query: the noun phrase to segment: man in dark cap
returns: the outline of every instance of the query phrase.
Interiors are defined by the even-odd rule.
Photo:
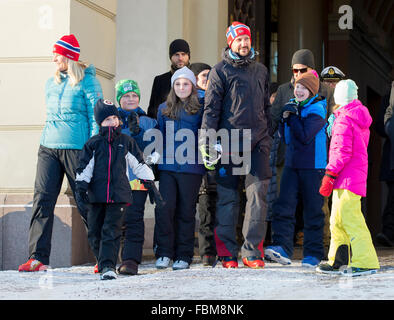
[[[189,67],[190,63],[190,49],[189,45],[185,40],[181,39],[177,39],[172,41],[169,47],[169,57],[171,61],[171,70],[163,74],[156,76],[153,83],[150,100],[147,112],[148,116],[152,118],[156,119],[157,114],[158,106],[166,100],[171,88],[171,78],[174,72],[179,69],[185,66]]]
[[[298,76],[302,74],[315,68],[314,56],[312,52],[308,49],[300,49],[294,53],[292,58],[291,67],[293,75],[290,81],[279,86],[275,100],[272,106],[272,120],[275,129],[277,126],[281,116],[281,110],[284,105],[292,98],[294,98],[294,83]],[[332,108],[335,104],[333,97],[333,89],[321,82],[320,84],[318,95],[323,96],[327,99],[328,112],[329,116],[331,114]]]

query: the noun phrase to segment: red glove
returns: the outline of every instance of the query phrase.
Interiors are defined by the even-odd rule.
[[[321,186],[319,190],[319,193],[323,196],[328,197],[332,193],[335,180],[338,176],[339,175],[328,170],[326,170],[325,175],[322,180]]]

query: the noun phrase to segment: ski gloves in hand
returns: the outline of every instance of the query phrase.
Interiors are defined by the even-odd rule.
[[[144,185],[147,190],[148,188],[148,192],[150,203],[152,204],[156,203],[156,204],[159,208],[164,206],[165,204],[165,202],[162,197],[159,191],[156,186],[154,181],[150,180],[142,180]]]
[[[82,181],[76,181],[75,186],[75,200],[78,207],[85,212],[87,211],[87,206],[89,203],[89,199],[87,191],[88,189],[88,185],[86,182]]]
[[[199,148],[205,168],[209,170],[214,170],[216,165],[219,161],[221,157],[222,153],[222,149],[221,145],[218,143],[214,145],[202,144],[201,144]]]
[[[291,114],[298,115],[298,109],[296,104],[291,103],[286,103],[282,109],[282,118],[286,121]]]
[[[137,113],[133,111],[129,113],[128,120],[128,125],[131,135],[137,135],[140,131],[141,130],[139,124],[139,117]]]

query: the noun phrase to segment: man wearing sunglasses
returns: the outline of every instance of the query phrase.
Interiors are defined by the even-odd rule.
[[[302,49],[297,51],[293,54],[291,66],[292,77],[290,81],[279,86],[276,97],[271,109],[272,113],[272,118],[274,129],[276,129],[281,117],[281,109],[290,99],[294,98],[294,82],[301,74],[313,69],[315,69],[314,54],[308,49]],[[328,116],[332,113],[332,108],[335,104],[333,97],[333,89],[328,86],[327,84],[320,82],[320,86],[318,94],[325,97],[327,99],[328,111]]]

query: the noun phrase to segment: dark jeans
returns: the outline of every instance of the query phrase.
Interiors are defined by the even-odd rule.
[[[113,268],[115,269],[119,251],[123,216],[126,209],[126,203],[120,204],[93,203],[89,205],[88,220],[88,240],[91,248],[98,262],[99,273],[106,267]]]
[[[75,190],[75,173],[78,165],[80,150],[62,149],[51,149],[40,145],[38,155],[37,167],[35,181],[32,214],[29,231],[29,257],[36,259],[47,265],[50,257],[52,232],[54,219],[54,210],[61,188],[64,176],[65,174],[69,184],[74,194]],[[87,225],[87,213],[78,208],[85,226]]]
[[[279,197],[273,206],[272,233],[273,246],[281,245],[290,258],[293,254],[294,244],[293,240],[296,220],[295,215],[297,204],[297,195],[300,194],[302,198],[303,208],[304,233],[303,252],[304,256],[313,256],[321,260],[324,254],[323,243],[324,214],[322,210],[324,202],[324,197],[319,194],[319,187],[324,174],[324,170],[316,169],[293,169],[285,166],[282,174]]]
[[[143,248],[145,227],[144,222],[144,213],[146,200],[148,195],[147,191],[132,191],[133,200],[132,204],[126,207],[126,212],[124,216],[123,228],[124,230],[124,240],[121,257],[122,257],[122,261],[129,260],[133,260],[140,264],[142,259]]]
[[[387,202],[384,209],[382,217],[382,232],[392,241],[394,241],[394,182],[388,181],[386,182],[388,189],[388,193]]]
[[[197,174],[185,173],[178,173],[167,171],[160,171],[159,190],[166,203],[162,208],[155,207],[155,254],[157,258],[162,257],[168,257],[174,260],[183,260],[191,264],[194,253],[194,241],[196,206],[199,190],[201,184],[202,176]]]

